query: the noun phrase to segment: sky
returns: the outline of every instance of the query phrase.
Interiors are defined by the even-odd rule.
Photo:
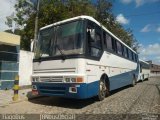
[[[14,11],[14,5],[16,0],[0,0],[0,31],[4,31],[4,30],[8,29],[8,27],[5,23],[6,19],[6,15],[7,16],[11,15]]]
[[[125,29],[129,28],[133,30],[133,33],[140,46],[139,50],[138,50],[140,54],[139,55],[140,59],[147,61],[147,60],[151,60],[156,64],[160,64],[160,0],[114,0],[113,4],[113,8],[112,10],[115,16],[117,21],[122,24]]]
[[[140,54],[139,55],[140,59],[147,61],[147,60],[151,60],[154,62],[152,63],[160,64],[160,0],[113,0],[113,8],[112,10],[116,18],[117,22],[118,22],[123,25],[123,26],[125,29],[129,28],[133,30],[133,33],[140,46],[139,50],[138,50]],[[1,5],[0,10],[0,31],[3,31],[10,28],[6,25],[5,26],[6,16],[12,15],[15,10],[14,9],[14,5],[16,1],[17,0],[0,0]]]

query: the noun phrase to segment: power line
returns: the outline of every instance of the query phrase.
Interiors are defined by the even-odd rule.
[[[160,14],[160,11],[155,11],[157,12],[144,13],[137,14],[125,15],[125,17],[131,17],[138,16],[151,15],[156,14]]]

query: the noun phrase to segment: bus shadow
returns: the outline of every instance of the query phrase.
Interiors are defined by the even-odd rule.
[[[145,78],[147,79],[137,81],[136,83],[142,83],[146,81],[149,81],[149,78]]]
[[[45,96],[41,96],[33,99],[29,99],[29,102],[36,104],[44,105],[49,106],[53,106],[66,108],[75,109],[80,109],[88,106],[97,102],[98,102],[97,98],[96,97],[85,99],[81,99],[83,100],[79,99],[64,98],[58,97],[51,97]],[[115,94],[128,88],[130,88],[130,86],[126,86],[112,91],[110,92],[110,96],[108,97],[110,97]],[[99,101],[102,102],[104,101]],[[105,99],[107,99],[106,97]]]
[[[110,96],[111,96],[117,93],[122,91],[131,87],[131,85],[127,85],[129,86],[126,86],[119,88],[115,90],[113,90],[110,92]]]
[[[49,106],[53,106],[66,108],[75,109],[80,109],[85,107],[96,102],[95,98],[83,99],[84,100],[78,99],[65,98],[57,97],[52,97],[44,96],[40,96],[40,97],[33,99],[29,99],[29,102],[36,104],[44,105]]]
[[[36,104],[44,105],[49,106],[53,106],[66,108],[75,109],[80,109],[88,106],[95,103],[95,102],[99,102],[98,101],[96,97],[85,99],[79,100],[81,99],[72,99],[68,98],[54,97],[41,96],[33,99],[29,99],[29,102]],[[110,97],[111,96],[117,93],[130,87],[131,86],[126,86],[119,89],[115,89],[117,90],[111,91]],[[106,97],[105,99],[107,99]]]

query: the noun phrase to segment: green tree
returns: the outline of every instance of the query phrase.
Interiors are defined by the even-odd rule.
[[[135,38],[131,29],[124,29],[122,25],[121,25],[116,21],[114,16],[112,12],[112,6],[113,8],[112,4],[113,0],[112,1],[110,0],[97,0],[96,5],[97,11],[96,15],[96,19],[99,21],[109,30],[119,38],[125,43],[129,46],[133,48],[135,50],[137,50],[138,46],[137,40]]]
[[[55,22],[63,20],[69,18],[81,15],[87,15],[92,16],[96,19],[108,29],[128,45],[132,47],[137,48],[137,44],[136,40],[133,35],[132,31],[129,29],[125,30],[120,24],[116,22],[115,18],[112,12],[112,1],[110,0],[97,0],[95,3],[90,0],[40,0],[40,4],[38,28],[51,24]],[[11,26],[11,21],[14,20],[18,26],[19,28],[17,29],[21,29],[21,49],[29,50],[30,48],[30,40],[33,39],[35,22],[36,10],[35,11],[36,6],[34,6],[26,0],[18,0],[15,6],[16,11],[16,15],[13,19],[13,17],[8,17],[7,22],[8,26]]]
[[[22,31],[18,29],[15,29],[14,34],[18,35],[22,35],[21,34]],[[12,33],[13,34],[12,30],[10,28],[9,30],[5,30],[5,32]]]

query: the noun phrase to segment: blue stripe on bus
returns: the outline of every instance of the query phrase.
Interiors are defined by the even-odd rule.
[[[40,94],[42,95],[49,96],[57,96],[70,98],[83,99],[93,97],[98,95],[99,87],[99,80],[86,84],[88,83],[78,83],[80,84],[74,83],[33,83],[33,85],[36,85]],[[132,71],[120,74],[121,75],[116,75],[109,78],[110,82],[110,91],[128,85],[132,83],[133,75],[135,72],[136,74],[136,70]],[[79,87],[77,87],[77,93],[70,93],[69,91],[69,87],[71,87],[75,85],[79,85]]]
[[[36,85],[39,93],[41,94],[39,95],[50,96],[57,96],[71,98],[83,99],[92,97],[97,95],[98,93],[99,85],[99,81],[95,81],[97,82],[88,83],[90,84],[84,83],[77,84],[75,83],[33,83],[33,85]],[[72,87],[76,85],[79,85],[79,87],[77,87],[77,93],[70,93],[69,91],[69,87]]]
[[[138,75],[139,74],[135,71],[137,70],[132,70],[134,71],[127,72],[117,75],[110,77],[109,76],[110,86],[110,91],[113,90],[117,89],[124,86],[132,84],[133,76],[133,74],[135,74],[137,79]]]

